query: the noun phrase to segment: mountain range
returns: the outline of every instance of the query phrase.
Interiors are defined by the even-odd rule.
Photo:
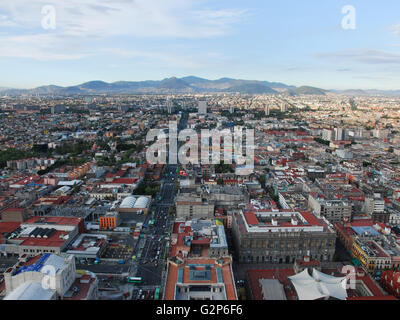
[[[112,94],[169,94],[202,93],[230,93],[253,94],[275,94],[286,93],[290,95],[325,95],[329,93],[353,96],[387,95],[394,96],[400,96],[400,91],[358,90],[346,90],[342,91],[334,90],[328,90],[307,86],[296,87],[277,82],[260,81],[252,80],[241,80],[229,78],[223,78],[216,80],[210,80],[193,76],[179,78],[173,77],[158,81],[122,81],[110,83],[102,81],[92,81],[74,86],[63,87],[53,85],[43,86],[32,89],[20,89],[0,88],[0,94],[17,96],[22,95],[79,95]]]

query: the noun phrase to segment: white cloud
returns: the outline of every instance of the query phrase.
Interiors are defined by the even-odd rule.
[[[392,27],[392,31],[397,35],[400,36],[400,23],[397,24]]]
[[[111,45],[110,40],[116,36],[129,36],[135,38],[148,38],[197,39],[221,36],[226,34],[231,30],[232,26],[246,15],[246,10],[241,10],[225,8],[212,10],[204,8],[205,0],[17,0],[0,0],[0,26],[10,27],[5,35],[0,35],[0,56],[55,60],[64,59],[77,59],[97,54],[95,50],[87,43],[94,39],[101,40],[105,44]],[[44,5],[53,5],[56,10],[56,18],[57,28],[53,30],[42,30],[41,25],[42,15],[41,10]]]
[[[340,62],[344,61],[348,61],[371,65],[388,64],[400,64],[400,53],[394,52],[388,52],[372,49],[353,49],[351,50],[345,50],[337,52],[325,53],[315,54],[314,57],[332,60]]]
[[[1,0],[0,7],[11,12],[13,21],[22,25],[28,29],[40,26],[41,13],[41,7],[45,5],[54,5],[57,13],[57,24],[60,33],[85,36],[102,34],[104,36],[115,35],[131,35],[143,37],[154,36],[161,37],[165,36],[179,38],[200,38],[226,34],[230,26],[247,12],[243,10],[228,9],[212,10],[198,10],[199,5],[205,1],[192,0],[78,0]]]

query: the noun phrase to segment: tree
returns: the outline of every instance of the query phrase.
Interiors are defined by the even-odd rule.
[[[263,175],[262,175],[258,177],[258,179],[261,185],[264,187],[266,182],[266,177]]]

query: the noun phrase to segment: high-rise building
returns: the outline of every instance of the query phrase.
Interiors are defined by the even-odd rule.
[[[169,97],[166,102],[167,111],[170,115],[172,113],[174,108],[172,100]]]
[[[265,115],[268,116],[270,115],[270,110],[269,105],[266,105],[265,108]]]
[[[343,128],[336,128],[335,127],[334,132],[335,141],[340,141],[345,140],[345,129]]]
[[[203,115],[207,114],[207,102],[203,100],[202,101],[198,101],[198,114]]]
[[[334,135],[334,131],[330,129],[323,129],[322,134],[322,139],[327,141],[331,141],[334,139],[332,139]]]

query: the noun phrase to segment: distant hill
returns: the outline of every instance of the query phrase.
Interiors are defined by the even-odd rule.
[[[337,93],[344,95],[351,96],[366,96],[369,94],[366,91],[358,89],[354,89],[356,90],[345,90],[341,91],[335,90],[331,90],[332,92]]]
[[[278,92],[274,90],[270,87],[264,84],[260,83],[252,83],[248,84],[243,84],[231,87],[225,90],[225,91],[230,92],[239,92],[245,94],[277,94]]]
[[[216,80],[210,80],[192,76],[181,78],[172,77],[158,81],[141,81],[137,82],[123,81],[109,83],[102,81],[92,81],[81,84],[75,86],[65,87],[50,85],[27,90],[9,89],[3,91],[13,95],[74,95],[97,94],[141,94],[145,93],[152,94],[156,94],[193,93],[237,92],[245,94],[277,94],[273,87],[284,88],[293,88],[284,84],[264,81],[239,80],[228,78],[223,78]]]
[[[157,81],[150,80],[146,81],[120,81],[112,83],[108,83],[100,80],[88,82],[73,86],[65,87],[52,85],[44,86],[32,89],[20,89],[0,88],[0,91],[2,95],[72,95],[111,94],[174,94],[197,93],[228,93],[255,94],[279,94],[302,95],[325,95],[328,93],[342,94],[350,96],[374,96],[379,95],[400,96],[400,91],[360,90],[326,90],[309,86],[302,86],[298,87],[287,85],[283,83],[252,80],[246,80],[227,78],[222,78],[215,80],[210,80],[194,76],[188,76],[181,78],[173,77]]]
[[[164,89],[174,90],[178,90],[193,89],[190,85],[183,80],[175,77],[171,77],[173,78],[163,79],[159,85],[159,88]]]
[[[290,89],[289,92],[290,94],[297,95],[327,95],[325,94],[329,91],[318,88],[307,86],[302,86],[294,89]]]

